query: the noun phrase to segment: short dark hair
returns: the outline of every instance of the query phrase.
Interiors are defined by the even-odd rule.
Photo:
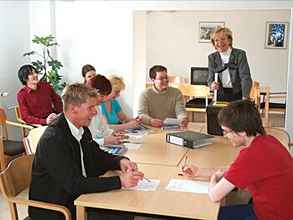
[[[33,70],[37,73],[38,73],[35,67],[29,64],[28,64],[21,66],[19,70],[18,71],[18,77],[22,84],[25,85],[26,85],[28,79],[28,75],[32,74]]]
[[[247,136],[255,136],[258,134],[265,135],[265,131],[262,122],[260,114],[254,103],[248,100],[239,100],[230,103],[219,112],[218,117],[218,121],[220,125],[230,128],[232,131],[237,132],[246,132]]]
[[[97,89],[98,91],[101,95],[109,95],[111,93],[112,89],[111,82],[104,76],[100,74],[97,75],[89,80],[87,83],[87,86],[93,88]]]
[[[83,66],[82,69],[82,76],[85,77],[86,73],[90,71],[96,71],[96,69],[92,66],[93,65],[87,64]]]
[[[151,79],[155,79],[156,77],[157,72],[163,72],[163,71],[167,72],[167,68],[161,65],[154,65],[154,66],[150,68],[149,73],[150,80]]]

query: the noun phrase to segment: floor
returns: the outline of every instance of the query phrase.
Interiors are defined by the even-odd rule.
[[[9,220],[10,218],[10,214],[8,206],[1,193],[0,194],[0,219],[3,220]],[[284,115],[285,114],[270,114],[270,120],[272,127],[284,127],[285,120]],[[25,206],[19,206],[18,208],[19,214],[19,218],[20,220],[24,219],[27,215],[27,207]],[[196,115],[200,122],[205,119],[204,115]],[[137,217],[136,220],[143,220],[147,219],[149,220],[151,218],[141,217]],[[23,192],[20,196],[21,197],[27,198],[27,192]]]

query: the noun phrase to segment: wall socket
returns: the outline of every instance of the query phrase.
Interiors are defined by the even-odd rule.
[[[0,97],[4,97],[8,96],[8,92],[0,92]]]

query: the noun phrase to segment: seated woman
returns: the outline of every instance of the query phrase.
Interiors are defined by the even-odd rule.
[[[88,81],[93,78],[97,75],[96,70],[92,65],[88,64],[87,64],[83,66],[82,69],[82,75],[84,79],[84,84],[87,84]]]
[[[120,105],[116,98],[119,97],[121,90],[125,90],[125,84],[122,79],[123,78],[113,75],[112,75],[108,77],[110,81],[112,86],[112,92],[107,96],[106,96],[105,100],[101,105],[101,110],[103,114],[106,118],[111,127],[116,130],[124,130],[130,128],[135,128],[141,123],[141,119],[129,119],[122,110]]]
[[[285,147],[274,137],[266,134],[261,119],[259,112],[251,101],[246,100],[244,101],[236,101],[231,103],[220,111],[218,115],[218,119],[225,135],[231,142],[233,146],[239,148],[239,154],[226,172],[204,169],[191,165],[183,166],[182,171],[187,176],[210,176],[209,196],[212,201],[217,202],[224,198],[230,192],[236,187],[247,190],[251,193],[253,200],[253,204],[238,205],[223,207],[220,210],[218,220],[233,220],[237,219],[250,220],[268,220],[279,219],[277,220],[293,219],[293,196],[293,187],[293,158]]]
[[[50,84],[46,82],[38,80],[38,74],[35,68],[31,65],[23,65],[18,72],[19,81],[25,86],[19,90],[17,94],[17,99],[22,119],[27,123],[32,124],[39,124],[44,125],[48,124],[56,118],[58,113],[63,112],[63,106],[62,101],[59,95],[55,92]]]
[[[100,75],[97,75],[87,80],[86,85],[92,88],[93,88],[97,89],[98,93],[97,106],[97,113],[93,118],[90,124],[89,128],[92,134],[94,140],[95,139],[99,145],[103,145],[120,144],[122,139],[124,138],[124,135],[120,135],[119,133],[115,132],[111,129],[110,129],[106,120],[102,114],[101,114],[99,106],[103,101],[105,96],[110,94],[112,89],[110,81],[104,76]]]

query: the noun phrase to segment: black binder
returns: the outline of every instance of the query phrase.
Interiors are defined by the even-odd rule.
[[[166,141],[169,143],[187,147],[190,148],[197,148],[211,143],[211,139],[214,136],[206,134],[192,131],[182,131],[184,132],[168,133],[166,135]]]

